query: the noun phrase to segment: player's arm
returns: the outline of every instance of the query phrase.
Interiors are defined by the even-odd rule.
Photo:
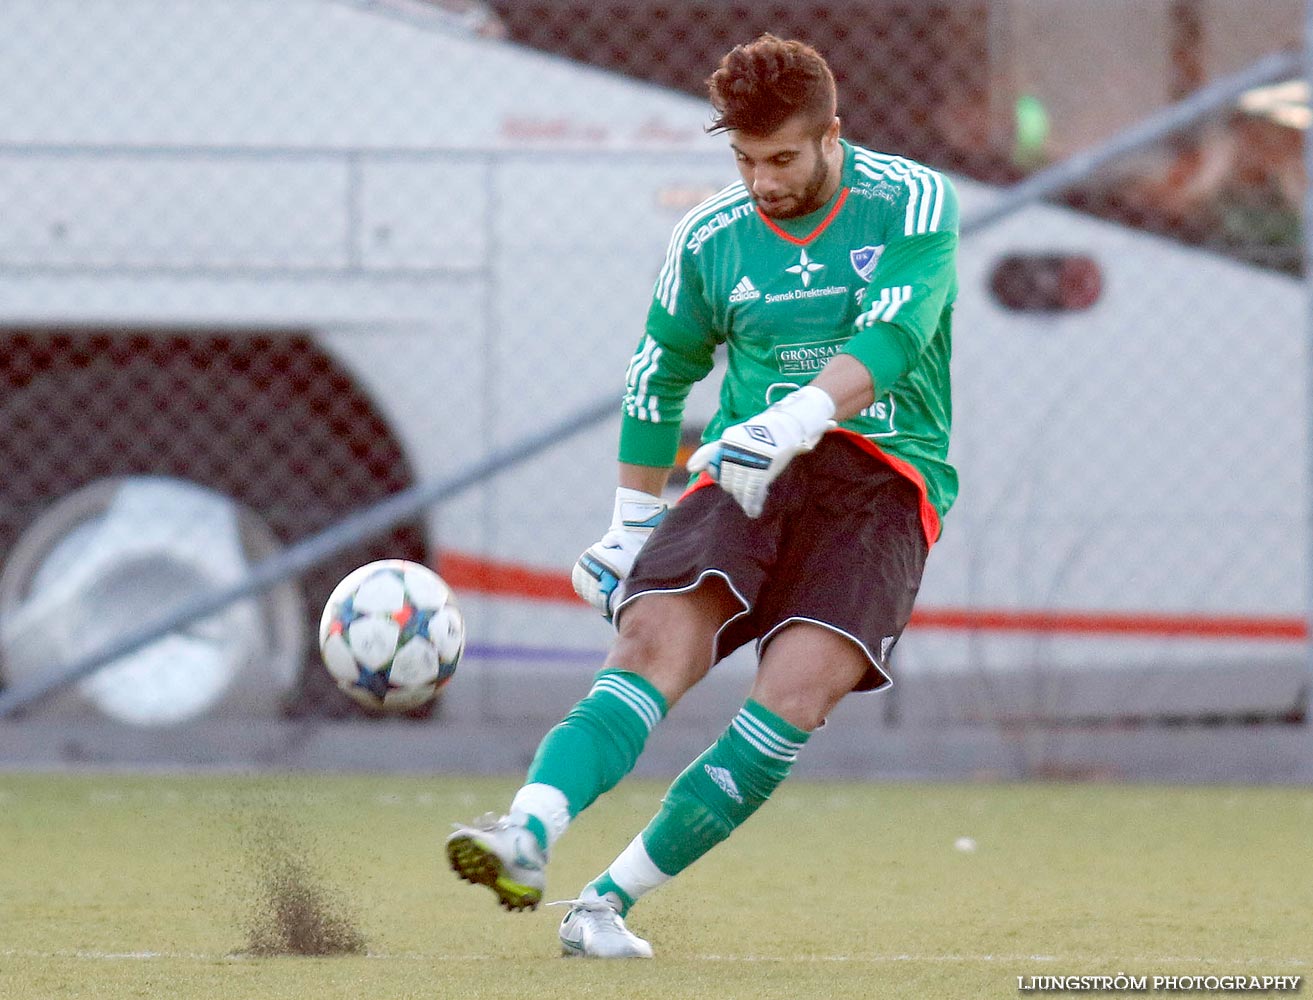
[[[712,371],[716,341],[693,261],[668,257],[683,268],[675,281],[670,262],[659,277],[644,334],[627,369],[619,451],[619,478],[610,530],[579,557],[571,575],[576,592],[610,620],[626,578],[642,545],[664,516],[668,505],[661,495],[674,463],[686,399],[692,386]]]
[[[712,371],[717,340],[710,328],[710,314],[702,299],[696,274],[683,278],[673,313],[658,297],[650,306],[645,332],[636,349],[626,373],[626,389],[622,409],[618,459],[623,465],[670,470],[677,452],[685,404],[692,386]]]
[[[826,392],[834,406],[833,421],[840,423],[856,415],[875,401],[873,380],[867,367],[851,355],[841,353],[831,358],[809,385]]]
[[[912,369],[937,330],[945,305],[955,296],[959,217],[957,195],[950,181],[936,172],[919,167],[904,191],[901,232],[892,234],[863,295],[862,311],[854,322],[854,333],[841,354],[858,360],[871,376],[874,399],[887,392]]]
[[[643,492],[655,496],[660,496],[665,488],[672,470],[672,466],[648,466],[620,462],[618,482],[620,487]]]
[[[943,310],[956,288],[957,234],[952,232],[919,235],[890,244],[877,266],[863,298],[863,310],[854,322],[855,333],[835,360],[844,357],[856,360],[869,373],[874,398],[888,391],[912,369],[937,330]]]

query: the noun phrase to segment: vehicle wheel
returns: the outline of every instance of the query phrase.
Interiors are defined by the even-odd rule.
[[[169,611],[210,591],[239,584],[252,565],[275,555],[284,548],[259,516],[215,492],[185,481],[156,476],[131,476],[100,479],[58,500],[24,530],[0,569],[0,641],[7,678],[18,684],[43,680],[56,670],[99,651]],[[267,715],[295,688],[304,654],[308,616],[301,587],[291,579],[128,653],[77,686],[76,691],[51,697],[56,704],[83,706],[89,701],[105,715],[136,725],[169,725],[215,711]]]
[[[61,500],[94,483],[134,476],[159,476],[191,483],[227,498],[258,521],[279,544],[290,545],[411,484],[411,465],[379,412],[336,361],[307,335],[16,331],[8,336],[0,356],[0,424],[8,429],[0,444],[0,558],[9,560],[21,535]],[[383,537],[366,540],[306,573],[298,582],[308,619],[297,678],[282,707],[288,714],[341,716],[360,712],[330,681],[313,648],[319,610],[338,580],[356,566],[385,556],[427,561],[424,529],[417,520],[399,526]]]

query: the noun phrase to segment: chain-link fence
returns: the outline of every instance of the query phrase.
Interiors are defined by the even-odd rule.
[[[451,474],[620,388],[670,232],[685,211],[735,176],[722,140],[707,138],[703,82],[727,47],[765,30],[814,42],[835,67],[846,137],[920,160],[953,176],[968,220],[1008,184],[1098,143],[1263,55],[1299,46],[1300,0],[1086,3],[1079,0],[871,0],[831,3],[432,3],[419,0],[8,0],[0,9],[0,356],[4,475],[0,482],[0,613],[5,683],[18,683],[82,655],[171,601],[239,581],[252,565],[405,487]],[[896,652],[900,717],[943,720],[1276,719],[1302,716],[1309,673],[1303,665],[1307,424],[1300,240],[1302,94],[1274,84],[1079,182],[1054,203],[1030,206],[963,239],[956,332],[954,457],[964,488],[929,565],[914,625]],[[88,693],[111,716],[169,721],[216,710],[348,713],[309,649],[316,615],[331,584],[355,565],[386,554],[433,561],[458,589],[470,620],[467,711],[507,712],[493,694],[517,664],[586,672],[606,645],[608,627],[570,597],[567,569],[610,517],[616,419],[577,435],[404,525],[129,658]],[[705,386],[690,405],[690,441],[715,404]]]

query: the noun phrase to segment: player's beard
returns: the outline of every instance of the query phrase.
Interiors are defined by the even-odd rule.
[[[804,216],[821,207],[824,202],[823,194],[829,174],[829,167],[821,150],[820,141],[816,143],[817,160],[815,169],[800,192],[789,200],[786,207],[770,211],[758,203],[764,214],[776,219],[789,219]]]

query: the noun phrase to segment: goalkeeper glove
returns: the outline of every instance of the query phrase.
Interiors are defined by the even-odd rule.
[[[572,571],[572,583],[577,594],[610,621],[623,591],[622,582],[628,574],[641,547],[666,514],[669,505],[665,500],[642,491],[621,487],[617,491],[611,527],[601,540],[588,548],[578,559]]]
[[[835,405],[830,396],[819,387],[807,386],[791,393],[755,417],[726,429],[719,440],[705,444],[692,455],[687,464],[688,469],[695,473],[705,470],[739,503],[749,518],[756,518],[761,514],[769,487],[795,455],[813,449],[823,434],[834,426]]]

